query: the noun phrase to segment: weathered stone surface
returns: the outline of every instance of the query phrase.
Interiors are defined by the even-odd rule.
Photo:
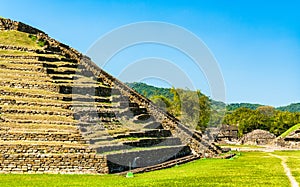
[[[295,130],[289,134],[284,138],[280,137],[276,138],[273,142],[274,145],[281,147],[290,148],[295,149],[293,148],[299,149],[300,147],[300,129],[296,129],[298,130]]]
[[[266,145],[271,143],[276,137],[275,135],[267,131],[258,129],[244,135],[239,141],[241,144],[256,145]]]

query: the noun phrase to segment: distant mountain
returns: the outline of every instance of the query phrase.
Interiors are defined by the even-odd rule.
[[[285,106],[278,107],[275,109],[282,111],[296,112],[300,112],[300,103],[292,103],[292,104]]]
[[[130,87],[134,89],[134,90],[148,98],[150,98],[154,96],[160,95],[164,96],[169,99],[172,100],[174,96],[174,95],[170,90],[172,89],[168,88],[161,88],[153,86],[143,83],[138,82],[134,82],[132,83],[125,83]]]
[[[139,93],[143,95],[148,98],[152,98],[151,97],[160,95],[165,97],[171,100],[173,99],[174,95],[171,91],[171,88],[161,88],[146,84],[147,83],[134,82],[132,83],[125,83],[129,86],[135,90]],[[224,103],[219,101],[212,100],[210,99],[211,104],[216,108],[220,108],[223,107],[224,109]],[[202,95],[204,95],[203,93]]]
[[[125,83],[129,86],[135,90],[139,93],[147,97],[148,98],[159,95],[165,96],[167,98],[171,100],[173,99],[174,95],[170,90],[172,89],[170,88],[161,88],[149,85],[145,83],[135,82],[133,83]],[[226,110],[229,111],[233,111],[239,108],[248,108],[254,110],[263,105],[259,104],[245,103],[232,103],[226,105]],[[276,107],[278,108],[275,109],[282,111],[296,112],[300,112],[300,103],[294,103],[287,106]],[[210,99],[211,105],[214,110],[218,110],[224,108],[224,103]]]
[[[264,105],[259,104],[243,103],[233,103],[231,104],[227,104],[226,107],[227,111],[231,111],[235,110],[239,108],[246,108],[254,110],[259,107]]]

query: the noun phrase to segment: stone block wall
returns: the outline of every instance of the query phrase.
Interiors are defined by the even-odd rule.
[[[100,155],[92,154],[84,153],[86,154],[47,154],[25,153],[21,153],[19,154],[0,154],[0,173],[48,173],[59,174],[57,173],[66,174],[101,174],[108,173],[107,161],[105,157]]]
[[[0,146],[0,154],[24,154],[26,153],[31,154],[29,153],[41,154],[52,153],[50,154],[75,153],[81,153],[83,154],[96,153],[94,149],[84,148],[86,147],[73,145],[66,146],[61,144],[55,144],[50,145],[46,144],[35,144],[33,143],[29,144],[21,143],[17,144],[7,143],[2,143]]]
[[[44,132],[46,133],[39,132],[35,133],[31,132],[2,132],[4,131],[0,132],[0,140],[3,141],[57,141],[69,143],[85,143],[82,136],[78,133],[64,133],[66,134],[58,133],[52,133]]]

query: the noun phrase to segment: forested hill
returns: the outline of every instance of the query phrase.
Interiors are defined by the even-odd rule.
[[[174,95],[171,91],[170,92],[171,88],[159,88],[154,86],[148,85],[144,83],[139,83],[136,82],[132,83],[125,83],[135,90],[148,98],[151,98],[155,96],[161,95],[171,100],[174,96]],[[226,107],[227,111],[233,111],[239,108],[246,108],[254,110],[263,105],[259,104],[245,103],[230,103],[232,104],[227,104]],[[284,106],[278,107],[275,109],[282,111],[296,112],[300,112],[300,103],[294,103],[287,106]],[[220,106],[223,104],[220,102],[218,102],[211,100],[212,104],[216,106]]]
[[[226,107],[227,111],[231,111],[235,110],[239,108],[246,108],[254,110],[263,105],[258,104],[244,103],[233,103],[231,104],[227,104]]]
[[[129,86],[135,90],[139,93],[150,99],[157,96],[163,96],[171,100],[174,98],[174,94],[171,90],[171,88],[161,88],[146,84],[146,83],[135,82],[133,83],[125,83]],[[211,99],[209,99],[211,104],[215,110],[216,109],[220,108],[221,109],[225,107],[223,102],[217,101],[215,101]],[[202,92],[201,94],[203,95]]]
[[[300,103],[293,103],[287,106],[278,107],[275,109],[282,111],[296,112],[300,112]]]
[[[171,99],[175,96],[174,95],[170,90],[172,89],[168,88],[160,88],[143,83],[139,83],[136,82],[132,83],[125,83],[129,86],[135,90],[139,93],[143,95],[148,98],[150,98],[154,96],[161,95],[169,99]]]

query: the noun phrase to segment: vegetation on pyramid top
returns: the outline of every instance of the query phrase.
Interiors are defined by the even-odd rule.
[[[44,45],[45,44],[40,41],[39,41],[35,35],[30,34],[18,31],[13,30],[10,30],[6,31],[0,31],[0,40],[2,45],[8,45],[24,47],[31,49],[41,49]]]
[[[282,138],[285,138],[287,136],[292,132],[296,130],[300,129],[300,124],[296,124],[298,125],[295,125],[290,128],[279,136]]]

